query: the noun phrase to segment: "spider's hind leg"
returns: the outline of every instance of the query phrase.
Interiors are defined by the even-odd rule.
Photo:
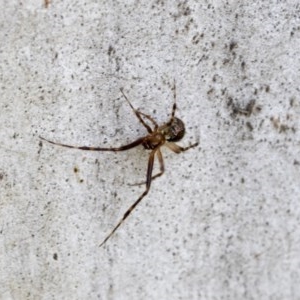
[[[172,86],[172,88],[174,101],[173,103],[171,115],[169,122],[168,121],[167,125],[171,125],[174,119],[177,108],[177,101],[176,86],[176,82],[174,78],[173,88]]]
[[[157,124],[156,123],[150,116],[140,112],[136,109],[133,106],[123,91],[122,87],[120,90],[123,96],[132,109],[142,125],[147,129],[148,133],[152,133],[153,131],[149,125],[145,123],[141,116],[142,115],[151,121],[155,126],[155,128],[157,128]]]

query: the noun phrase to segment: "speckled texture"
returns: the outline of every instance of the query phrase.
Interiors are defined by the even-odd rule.
[[[53,0],[46,5],[41,1],[0,1],[0,136],[0,299],[206,299],[299,299],[300,291],[300,134],[300,99],[299,95],[300,61],[300,6],[297,1],[212,1],[129,1],[63,1]],[[130,110],[120,93],[121,86],[134,105],[157,119],[159,123],[165,122],[171,112],[173,78],[177,83],[178,116],[185,121],[187,133],[180,145],[188,145],[200,136],[201,146],[179,155],[164,150],[166,170],[165,175],[154,182],[149,194],[103,249],[97,246],[130,205],[143,192],[143,187],[128,185],[145,179],[148,154],[142,147],[123,153],[92,153],[57,147],[40,141],[38,135],[57,141],[77,145],[116,146],[129,142],[146,133]]]

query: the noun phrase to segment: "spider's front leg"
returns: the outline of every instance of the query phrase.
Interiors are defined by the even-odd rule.
[[[157,151],[160,151],[159,148],[155,148],[157,149],[153,149],[149,156],[147,173],[146,182],[146,188],[144,192],[141,195],[129,208],[125,213],[122,218],[108,235],[98,247],[102,247],[108,240],[117,230],[121,225],[127,218],[135,208],[148,193],[151,185],[152,178],[152,174],[154,162],[154,158]]]
[[[157,156],[159,161],[160,167],[160,172],[157,174],[153,176],[152,177],[151,179],[153,180],[163,175],[164,171],[165,171],[163,157],[161,152],[159,148],[157,150]],[[129,184],[129,186],[137,186],[146,184],[146,181],[141,182],[132,184]]]
[[[41,139],[51,144],[52,144],[68,148],[83,150],[88,151],[115,151],[113,152],[119,151],[123,151],[128,150],[137,146],[143,143],[145,137],[140,138],[129,144],[119,147],[115,147],[107,148],[101,147],[83,146],[76,146],[59,143],[54,142],[46,139],[42,137],[39,138]]]

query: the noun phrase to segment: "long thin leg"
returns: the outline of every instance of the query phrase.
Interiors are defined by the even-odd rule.
[[[164,165],[162,154],[159,148],[157,150],[157,156],[159,161],[160,167],[160,172],[157,174],[153,176],[152,177],[151,179],[152,181],[158,177],[162,176],[165,170]],[[130,186],[134,186],[146,184],[146,182],[138,182],[140,183],[130,184]]]
[[[173,94],[174,102],[172,108],[171,116],[169,122],[168,121],[167,125],[171,125],[174,119],[176,110],[177,109],[176,98],[177,98],[176,95],[176,83],[174,78],[174,82],[172,90],[173,90]]]
[[[147,174],[146,181],[146,188],[144,192],[141,195],[130,207],[125,213],[122,218],[113,229],[109,234],[103,241],[99,246],[100,247],[104,245],[107,241],[116,231],[131,213],[134,209],[140,202],[148,193],[151,185],[152,178],[152,174],[154,162],[155,154],[158,149],[157,147],[156,149],[152,150],[149,157],[148,164]]]
[[[125,94],[124,95],[123,89],[120,89],[121,92],[124,97],[139,120],[147,130],[150,134],[151,133],[153,132],[149,125],[145,123],[141,116],[139,115],[141,114],[145,116],[147,116],[147,118],[149,118],[148,116],[142,113],[135,109]]]
[[[59,143],[54,142],[46,139],[42,137],[39,138],[41,139],[55,145],[58,145],[64,147],[75,149],[77,149],[89,151],[124,151],[135,147],[143,143],[144,139],[144,137],[140,138],[133,142],[129,144],[119,147],[106,148],[100,147],[81,146],[75,146]]]
[[[158,124],[156,122],[151,116],[137,110],[137,112],[145,117],[149,120],[151,121],[154,126],[154,130],[155,132],[158,127]]]
[[[172,142],[167,142],[165,145],[171,150],[176,153],[180,153],[186,151],[199,145],[199,142],[197,142],[186,147],[182,147]]]

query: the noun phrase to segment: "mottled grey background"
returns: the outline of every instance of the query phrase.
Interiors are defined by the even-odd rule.
[[[204,1],[143,0],[139,1],[52,0],[46,8],[44,1],[0,1],[0,281],[0,299],[230,299],[300,299],[300,134],[300,99],[299,95],[300,61],[300,6],[298,1]],[[79,145],[121,145],[146,134],[118,90],[122,87],[135,106],[154,117],[160,124],[168,119],[173,101],[170,85],[175,78],[177,83],[178,116],[185,121],[188,133],[180,145],[187,145],[200,137],[200,146],[178,156],[164,148],[166,173],[153,183],[150,193],[102,249],[99,244],[127,209],[143,191],[143,187],[128,185],[145,179],[148,153],[141,147],[122,153],[100,153],[77,151],[40,142],[39,135],[56,141]]]

